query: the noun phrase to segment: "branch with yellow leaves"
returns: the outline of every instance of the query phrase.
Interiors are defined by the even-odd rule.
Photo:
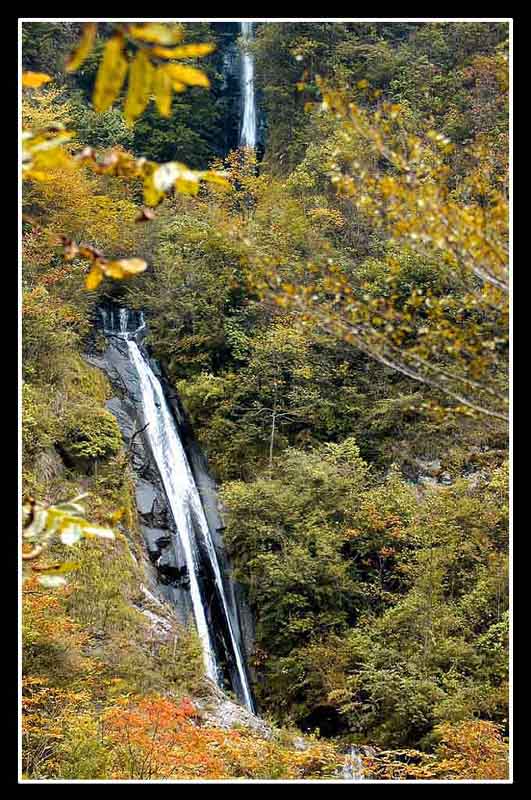
[[[299,287],[281,280],[271,268],[266,278],[251,282],[263,297],[268,297],[293,314],[293,324],[304,332],[310,325],[314,331],[340,338],[373,359],[415,381],[426,385],[457,403],[452,410],[460,413],[484,415],[508,422],[507,371],[502,355],[508,343],[503,331],[503,319],[499,336],[486,336],[486,327],[494,324],[492,317],[484,324],[470,319],[458,323],[448,316],[449,301],[445,298],[433,298],[429,292],[413,291],[412,302],[399,309],[395,304],[396,298],[371,298],[354,291],[344,278],[327,276],[319,283]],[[433,409],[440,413],[450,411],[434,404]]]
[[[47,588],[55,588],[66,584],[65,574],[75,571],[79,566],[78,562],[68,561],[50,564],[32,563],[40,556],[56,541],[70,547],[87,538],[116,539],[113,529],[96,525],[85,519],[85,510],[79,501],[88,495],[84,494],[76,497],[70,501],[55,505],[47,505],[32,498],[27,498],[23,505],[23,535],[22,558],[25,568],[24,579],[37,575],[37,581]],[[118,520],[120,512],[113,516]],[[32,561],[31,565],[26,563]]]
[[[450,156],[454,148],[447,138],[428,129],[423,136],[410,133],[402,106],[379,100],[373,111],[347,99],[345,93],[331,90],[319,79],[323,99],[319,112],[333,116],[333,153],[325,167],[341,198],[349,199],[354,210],[385,235],[388,255],[378,262],[382,284],[370,285],[357,278],[356,270],[340,268],[329,258],[305,266],[299,280],[281,264],[256,265],[250,279],[264,297],[269,297],[295,315],[302,327],[312,325],[315,329],[342,339],[377,361],[445,395],[455,403],[453,410],[508,420],[508,210],[504,179],[484,142],[477,142],[466,152],[473,167],[458,182],[452,172]],[[438,288],[434,291],[412,284],[402,274],[401,259],[434,265]]]
[[[153,96],[160,115],[170,117],[173,92],[184,92],[190,86],[209,87],[209,79],[203,71],[195,67],[174,62],[184,59],[199,58],[214,52],[215,44],[210,42],[202,43],[181,44],[184,34],[182,26],[174,24],[156,23],[133,24],[128,22],[114,25],[115,31],[106,43],[96,78],[93,95],[93,104],[96,111],[102,112],[108,109],[118,97],[128,75],[128,88],[124,108],[124,117],[127,125],[132,126],[144,110]],[[97,23],[84,23],[81,39],[66,63],[67,72],[76,71],[91,53],[96,40]]]
[[[53,178],[53,171],[67,162],[80,167],[85,165],[98,174],[107,175],[142,181],[145,206],[138,214],[137,223],[152,220],[155,213],[150,209],[160,204],[168,192],[175,191],[183,194],[196,195],[202,182],[212,183],[224,189],[230,189],[231,185],[222,172],[214,170],[192,170],[180,162],[169,162],[161,164],[134,156],[117,148],[101,153],[87,146],[74,156],[63,147],[75,137],[75,132],[66,129],[64,125],[58,123],[41,130],[23,132],[22,171],[24,179],[39,182],[45,182]],[[65,260],[71,260],[76,257],[87,258],[93,263],[86,280],[86,288],[90,290],[96,289],[104,276],[116,279],[122,279],[142,272],[148,267],[144,259],[130,258],[109,260],[97,249],[89,245],[78,245],[67,237],[61,237],[61,243],[65,246]]]
[[[455,148],[448,138],[433,130],[428,130],[424,138],[410,133],[403,122],[403,108],[398,104],[382,102],[373,113],[354,102],[349,102],[344,93],[330,89],[323,80],[318,80],[324,98],[320,107],[324,114],[333,114],[338,124],[338,139],[346,148],[358,141],[366,152],[384,160],[389,169],[370,170],[364,160],[355,158],[346,166],[339,163],[343,161],[342,144],[338,144],[334,159],[329,166],[329,176],[340,194],[350,199],[356,209],[368,215],[375,226],[383,228],[395,242],[406,241],[409,246],[421,252],[427,249],[439,251],[455,270],[464,270],[506,292],[509,288],[508,209],[504,175],[494,175],[489,149],[482,141],[469,148],[469,155],[475,160],[475,167],[456,190],[450,188],[451,171],[446,158]]]

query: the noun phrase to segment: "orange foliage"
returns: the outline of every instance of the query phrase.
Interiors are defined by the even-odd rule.
[[[68,724],[78,719],[90,698],[86,690],[76,691],[71,689],[55,688],[46,685],[47,679],[36,676],[23,678],[22,717],[22,759],[24,772],[34,777],[48,777],[56,775],[60,765],[58,758],[58,748],[64,737]]]
[[[320,777],[333,774],[339,763],[334,746],[327,743],[315,743],[303,752],[289,750],[273,742],[257,738],[249,731],[229,730],[201,726],[196,718],[197,713],[192,703],[185,698],[178,705],[163,697],[144,698],[134,699],[124,698],[104,714],[103,730],[105,739],[111,746],[113,768],[111,777],[117,779],[198,779],[211,780],[233,778],[281,777],[300,778],[310,775]]]
[[[456,724],[448,723],[441,725],[436,729],[443,738],[438,748],[439,763],[438,768],[445,777],[478,780],[502,780],[508,778],[508,746],[502,735],[502,727],[494,723],[481,720],[466,720]]]
[[[66,615],[62,597],[66,590],[60,590],[53,594],[38,588],[36,577],[31,577],[26,582],[22,600],[23,624],[23,632],[29,646],[37,641],[56,638],[58,634],[67,638],[72,647],[79,647],[87,642],[88,635],[82,632],[79,625]]]

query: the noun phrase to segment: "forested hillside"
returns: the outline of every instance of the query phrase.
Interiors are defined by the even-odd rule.
[[[255,23],[253,42],[243,45],[236,23],[128,26],[123,39],[113,23],[23,22],[23,127],[28,132],[23,201],[23,476],[27,539],[23,547],[23,776],[28,779],[319,779],[344,777],[345,753],[357,753],[365,779],[507,779],[508,773],[509,502],[508,497],[508,24],[500,22],[300,22]],[[133,441],[125,442],[110,400],[120,394],[97,365],[109,347],[98,318],[102,307],[136,309],[146,321],[146,346],[182,405],[217,486],[227,558],[252,622],[245,634],[247,662],[258,713],[267,727],[220,724],[218,692],[205,677],[199,636],[146,588],[155,571],[141,531]],[[237,64],[244,45],[253,60],[258,113],[257,149],[238,147],[241,107]]]

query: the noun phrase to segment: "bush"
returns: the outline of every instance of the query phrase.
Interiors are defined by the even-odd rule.
[[[67,456],[74,460],[79,458],[92,460],[100,458],[107,458],[118,453],[122,446],[122,438],[119,426],[114,416],[104,409],[83,409],[69,425],[65,441],[60,444]]]

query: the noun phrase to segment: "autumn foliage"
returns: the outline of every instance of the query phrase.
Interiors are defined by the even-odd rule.
[[[78,740],[80,732],[85,735],[84,752],[91,752],[93,774],[83,774],[85,778],[97,778],[101,769],[105,767],[105,777],[117,780],[215,780],[241,778],[331,778],[341,766],[342,756],[332,743],[309,741],[307,749],[300,751],[274,740],[268,741],[258,737],[248,730],[222,729],[202,724],[199,713],[189,699],[184,698],[177,702],[161,696],[121,697],[108,706],[98,715],[88,711],[88,695],[86,691],[46,688],[41,678],[27,679],[25,686],[23,735],[25,740],[25,768],[28,776],[49,777],[68,777],[77,753],[81,753]]]
[[[379,780],[508,780],[509,507],[507,450],[509,314],[508,26],[502,22],[280,22],[256,24],[252,48],[257,103],[268,122],[259,150],[237,147],[237,33],[236,24],[24,22],[22,93],[23,418],[22,765],[24,779],[145,781],[338,779],[350,748],[357,747],[365,778]],[[224,513],[223,543],[254,620],[254,649],[247,653],[257,705],[272,728],[268,739],[243,726],[219,727],[195,629],[178,623],[169,605],[146,595],[146,555],[135,502],[136,455],[124,442],[108,401],[118,393],[96,366],[109,341],[93,325],[100,303],[143,309],[149,350],[182,402],[220,490]]]
[[[478,720],[467,720],[459,723],[441,725],[435,730],[440,740],[433,755],[413,750],[375,751],[372,755],[364,757],[364,766],[368,775],[379,779],[396,780],[428,780],[432,779],[445,780],[508,780],[508,745],[500,726],[488,721]]]

